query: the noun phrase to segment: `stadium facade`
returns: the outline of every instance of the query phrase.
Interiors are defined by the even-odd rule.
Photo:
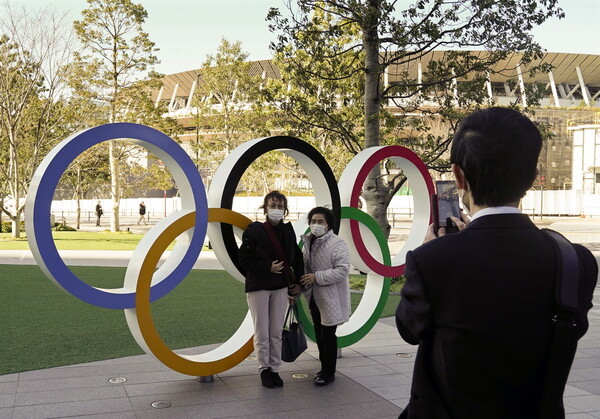
[[[553,136],[546,143],[540,159],[540,176],[534,187],[538,189],[555,190],[570,190],[578,187],[585,193],[600,193],[600,55],[546,52],[543,59],[534,61],[528,67],[521,65],[522,53],[515,52],[507,59],[497,63],[485,85],[485,91],[491,104],[506,106],[512,103],[519,103],[525,106],[529,105],[525,87],[533,83],[545,88],[546,95],[535,109],[534,120],[548,124]],[[201,70],[197,69],[168,75],[163,78],[163,85],[155,94],[155,103],[164,102],[167,106],[169,116],[177,119],[187,132],[180,137],[184,146],[196,136],[197,129],[194,125],[196,110],[193,106],[193,96],[201,80]],[[398,78],[398,74],[406,73],[418,82],[431,60],[443,60],[445,51],[435,51],[404,67],[389,67],[384,76],[384,84],[393,84]],[[251,61],[250,74],[264,78],[280,78],[280,72],[271,60]],[[533,78],[529,73],[529,67],[542,63],[550,64],[553,69],[547,73],[538,72]],[[399,109],[390,104],[387,109],[392,113],[401,113]],[[475,54],[487,54],[482,51]]]

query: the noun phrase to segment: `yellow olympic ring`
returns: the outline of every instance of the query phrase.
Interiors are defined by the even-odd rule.
[[[253,352],[253,341],[251,334],[249,338],[239,331],[248,328],[244,325],[249,318],[249,314],[236,333],[218,349],[224,349],[229,350],[229,355],[223,357],[221,352],[217,355],[210,352],[196,355],[178,355],[166,345],[157,332],[152,316],[150,301],[150,293],[152,277],[162,254],[168,246],[177,236],[185,231],[194,227],[195,213],[191,211],[173,221],[169,220],[167,226],[153,241],[148,250],[138,271],[135,276],[136,286],[135,308],[125,309],[127,321],[134,337],[140,346],[170,368],[181,373],[196,376],[208,376],[228,370],[241,362]],[[230,224],[243,230],[251,223],[250,219],[239,213],[224,208],[208,208],[208,222],[221,222]]]

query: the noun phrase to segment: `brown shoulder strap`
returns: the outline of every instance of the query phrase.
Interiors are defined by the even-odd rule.
[[[263,225],[273,245],[278,257],[282,261],[287,262],[283,249],[279,240],[278,239],[272,226],[268,221],[264,221]]]
[[[263,222],[263,226],[269,237],[280,261],[283,261],[284,265],[284,270],[290,281],[290,283],[295,283],[295,277],[291,270],[291,268],[281,244],[276,235],[272,225],[267,221]]]

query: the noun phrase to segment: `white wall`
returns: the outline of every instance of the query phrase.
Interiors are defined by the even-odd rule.
[[[566,190],[568,191],[529,191],[523,199],[521,207],[524,212],[530,215],[561,215],[595,217],[600,216],[600,194],[584,194],[580,191]],[[164,218],[166,209],[167,215],[181,208],[180,198],[152,198],[144,199],[150,219]],[[251,218],[263,219],[262,211],[258,208],[263,202],[263,197],[234,197],[233,210],[245,214]],[[390,218],[412,218],[413,212],[413,205],[412,196],[395,196],[392,201],[388,211]],[[316,204],[313,196],[299,196],[297,197],[288,197],[288,204],[291,214],[290,219],[295,219],[299,213],[304,215]],[[64,216],[71,217],[75,216],[76,206],[75,201],[63,200],[61,201],[53,201],[51,209],[57,218],[64,211]],[[137,216],[140,199],[123,199],[120,206],[121,214],[125,216]],[[82,200],[82,215],[85,217],[89,215],[93,216],[97,200]],[[110,210],[110,200],[101,200],[106,217]]]
[[[161,218],[182,208],[180,198],[148,198],[136,199],[122,199],[120,203],[120,214],[124,216],[137,216],[139,207],[139,203],[143,200],[150,218]],[[263,197],[244,197],[236,196],[233,202],[233,210],[248,215],[252,218],[262,218],[263,211],[259,208],[263,201]],[[311,196],[289,196],[288,201],[288,207],[291,213],[291,219],[295,219],[298,214],[307,214],[315,205],[315,198]],[[412,216],[413,211],[412,196],[397,196],[392,199],[388,212],[397,214],[401,216]],[[76,200],[54,200],[51,206],[51,212],[57,217],[65,216],[72,217],[76,214]],[[95,206],[98,200],[81,200],[82,217],[93,216],[95,211]],[[104,212],[104,216],[109,216],[111,205],[111,199],[101,199]]]
[[[595,184],[596,173],[600,173],[600,126],[596,125],[584,125],[569,128],[573,135],[573,141],[572,172],[571,176],[572,180],[572,186],[574,190],[581,190],[588,194],[592,194],[600,192],[600,185]]]

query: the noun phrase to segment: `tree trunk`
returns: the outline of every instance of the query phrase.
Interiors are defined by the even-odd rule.
[[[111,189],[112,207],[110,225],[111,232],[115,232],[120,231],[119,218],[120,194],[120,171],[118,158],[116,154],[117,152],[117,144],[113,141],[109,141],[109,160],[111,176]]]
[[[80,202],[81,196],[80,192],[81,186],[81,167],[77,167],[77,179],[75,188],[76,210],[76,229],[78,230],[80,229],[81,219],[81,207]]]
[[[378,31],[381,0],[369,0],[363,24],[363,44],[365,56],[365,91],[364,100],[365,122],[365,148],[380,146],[380,115],[381,99],[380,78],[383,71],[379,62],[379,43]],[[367,205],[367,211],[377,222],[385,236],[389,237],[391,227],[388,222],[386,213],[387,207],[386,202],[389,192],[387,184],[381,178],[381,167],[378,163],[368,175],[363,186],[363,197]]]
[[[9,144],[10,161],[9,163],[10,167],[9,171],[12,175],[9,180],[11,192],[14,203],[14,214],[10,217],[12,221],[12,232],[11,234],[12,238],[20,238],[20,227],[21,211],[19,210],[21,201],[20,196],[20,181],[19,164],[16,147],[16,140],[12,130],[9,134]]]
[[[16,213],[14,217],[11,217],[12,231],[12,238],[20,238],[20,213]]]
[[[76,229],[78,230],[80,229],[81,219],[81,211],[80,202],[80,198],[78,195],[77,199],[76,218]]]
[[[20,232],[21,211],[17,210],[15,210],[14,216],[10,216],[11,221],[12,225],[12,231],[11,236],[16,239],[21,237]]]

